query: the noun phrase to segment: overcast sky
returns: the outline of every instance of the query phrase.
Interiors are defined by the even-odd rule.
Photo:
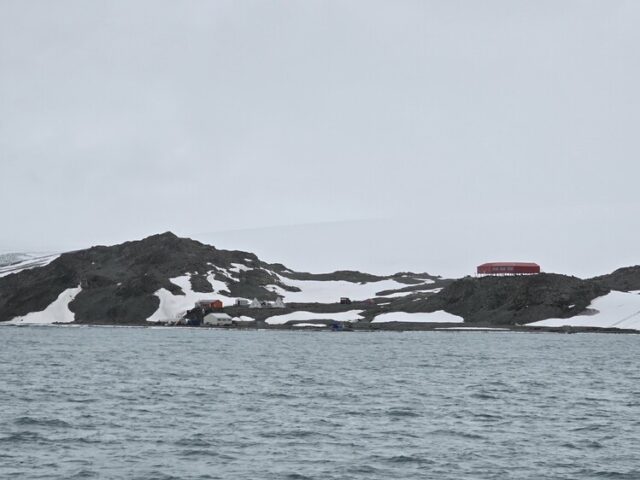
[[[0,0],[0,250],[61,250],[118,242],[168,230],[228,248],[244,248],[297,269],[326,270],[343,267],[383,271],[409,269],[451,275],[470,273],[476,264],[492,260],[540,261],[544,269],[589,275],[640,262],[640,28],[640,2],[634,1],[297,1],[62,1]]]

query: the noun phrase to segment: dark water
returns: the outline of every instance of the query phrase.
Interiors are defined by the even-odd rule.
[[[640,336],[485,333],[330,333],[198,330],[190,329],[1,327],[0,336],[0,478],[219,479],[640,479]]]

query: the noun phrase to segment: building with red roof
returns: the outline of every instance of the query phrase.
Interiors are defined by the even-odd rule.
[[[477,266],[477,275],[531,275],[540,273],[540,267],[537,263],[521,262],[490,262]]]

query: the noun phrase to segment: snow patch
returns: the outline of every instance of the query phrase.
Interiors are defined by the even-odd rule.
[[[294,324],[293,327],[314,327],[318,328],[327,327],[327,325],[326,324],[310,323],[297,323],[299,324]]]
[[[223,275],[227,278],[237,281],[237,272],[231,271],[225,268],[219,267],[215,267],[215,273],[217,273]],[[212,276],[214,273],[212,270],[210,273]]]
[[[227,270],[237,273],[239,273],[242,271],[247,271],[252,270],[252,268],[242,264],[236,263],[231,263],[232,267]]]
[[[207,280],[211,285],[215,293],[219,293],[221,291],[226,291],[228,287],[226,283],[220,280],[215,279],[213,273],[211,273],[206,276]],[[174,284],[173,280],[171,280]]]
[[[70,323],[75,321],[75,315],[69,308],[69,303],[74,300],[77,295],[83,289],[79,286],[77,287],[64,290],[51,304],[42,311],[28,313],[26,316],[16,317],[8,322],[4,322],[4,324],[16,325],[25,324],[39,324]]]
[[[509,331],[509,329],[507,328],[482,327],[443,327],[441,328],[436,328],[435,330],[466,330],[487,331]]]
[[[529,326],[537,326],[558,327],[565,326],[610,328],[631,329],[640,330],[640,295],[629,292],[612,291],[608,294],[594,299],[588,308],[598,312],[591,315],[579,315],[569,318],[553,318],[527,324]]]
[[[180,287],[185,295],[174,295],[163,287],[154,293],[160,300],[159,308],[146,320],[152,322],[165,321],[172,320],[176,320],[184,314],[188,310],[194,307],[195,303],[206,294],[193,292],[190,282],[190,274],[170,279],[170,282]]]
[[[441,288],[433,288],[435,289],[416,290],[410,291],[398,292],[378,297],[381,298],[387,298],[404,297],[412,294],[427,293],[438,293],[443,289]]]
[[[428,313],[421,312],[419,313],[395,312],[391,312],[378,315],[373,319],[371,323],[402,322],[436,323],[461,323],[464,321],[462,317],[450,314],[442,310],[434,312]]]
[[[344,322],[356,322],[363,318],[360,314],[363,310],[351,310],[344,312],[322,313],[303,311],[292,312],[288,314],[273,316],[266,319],[266,323],[272,325],[278,325],[297,320],[303,321],[314,320],[328,320]]]

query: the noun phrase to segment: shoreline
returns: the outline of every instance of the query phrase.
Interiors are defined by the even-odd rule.
[[[378,323],[373,326],[369,324],[364,325],[352,324],[341,330],[332,330],[327,324],[323,327],[314,327],[310,326],[298,327],[294,324],[278,325],[270,325],[264,324],[256,325],[214,326],[180,326],[146,322],[142,323],[115,324],[111,323],[45,323],[40,324],[32,323],[21,324],[0,322],[0,327],[62,327],[77,328],[84,327],[107,328],[142,328],[208,330],[243,331],[286,331],[309,332],[344,333],[385,332],[420,332],[467,333],[540,333],[574,334],[581,333],[617,334],[640,335],[640,330],[593,327],[538,327],[491,325],[481,325],[476,326],[456,324],[430,324],[391,322],[387,324]]]

